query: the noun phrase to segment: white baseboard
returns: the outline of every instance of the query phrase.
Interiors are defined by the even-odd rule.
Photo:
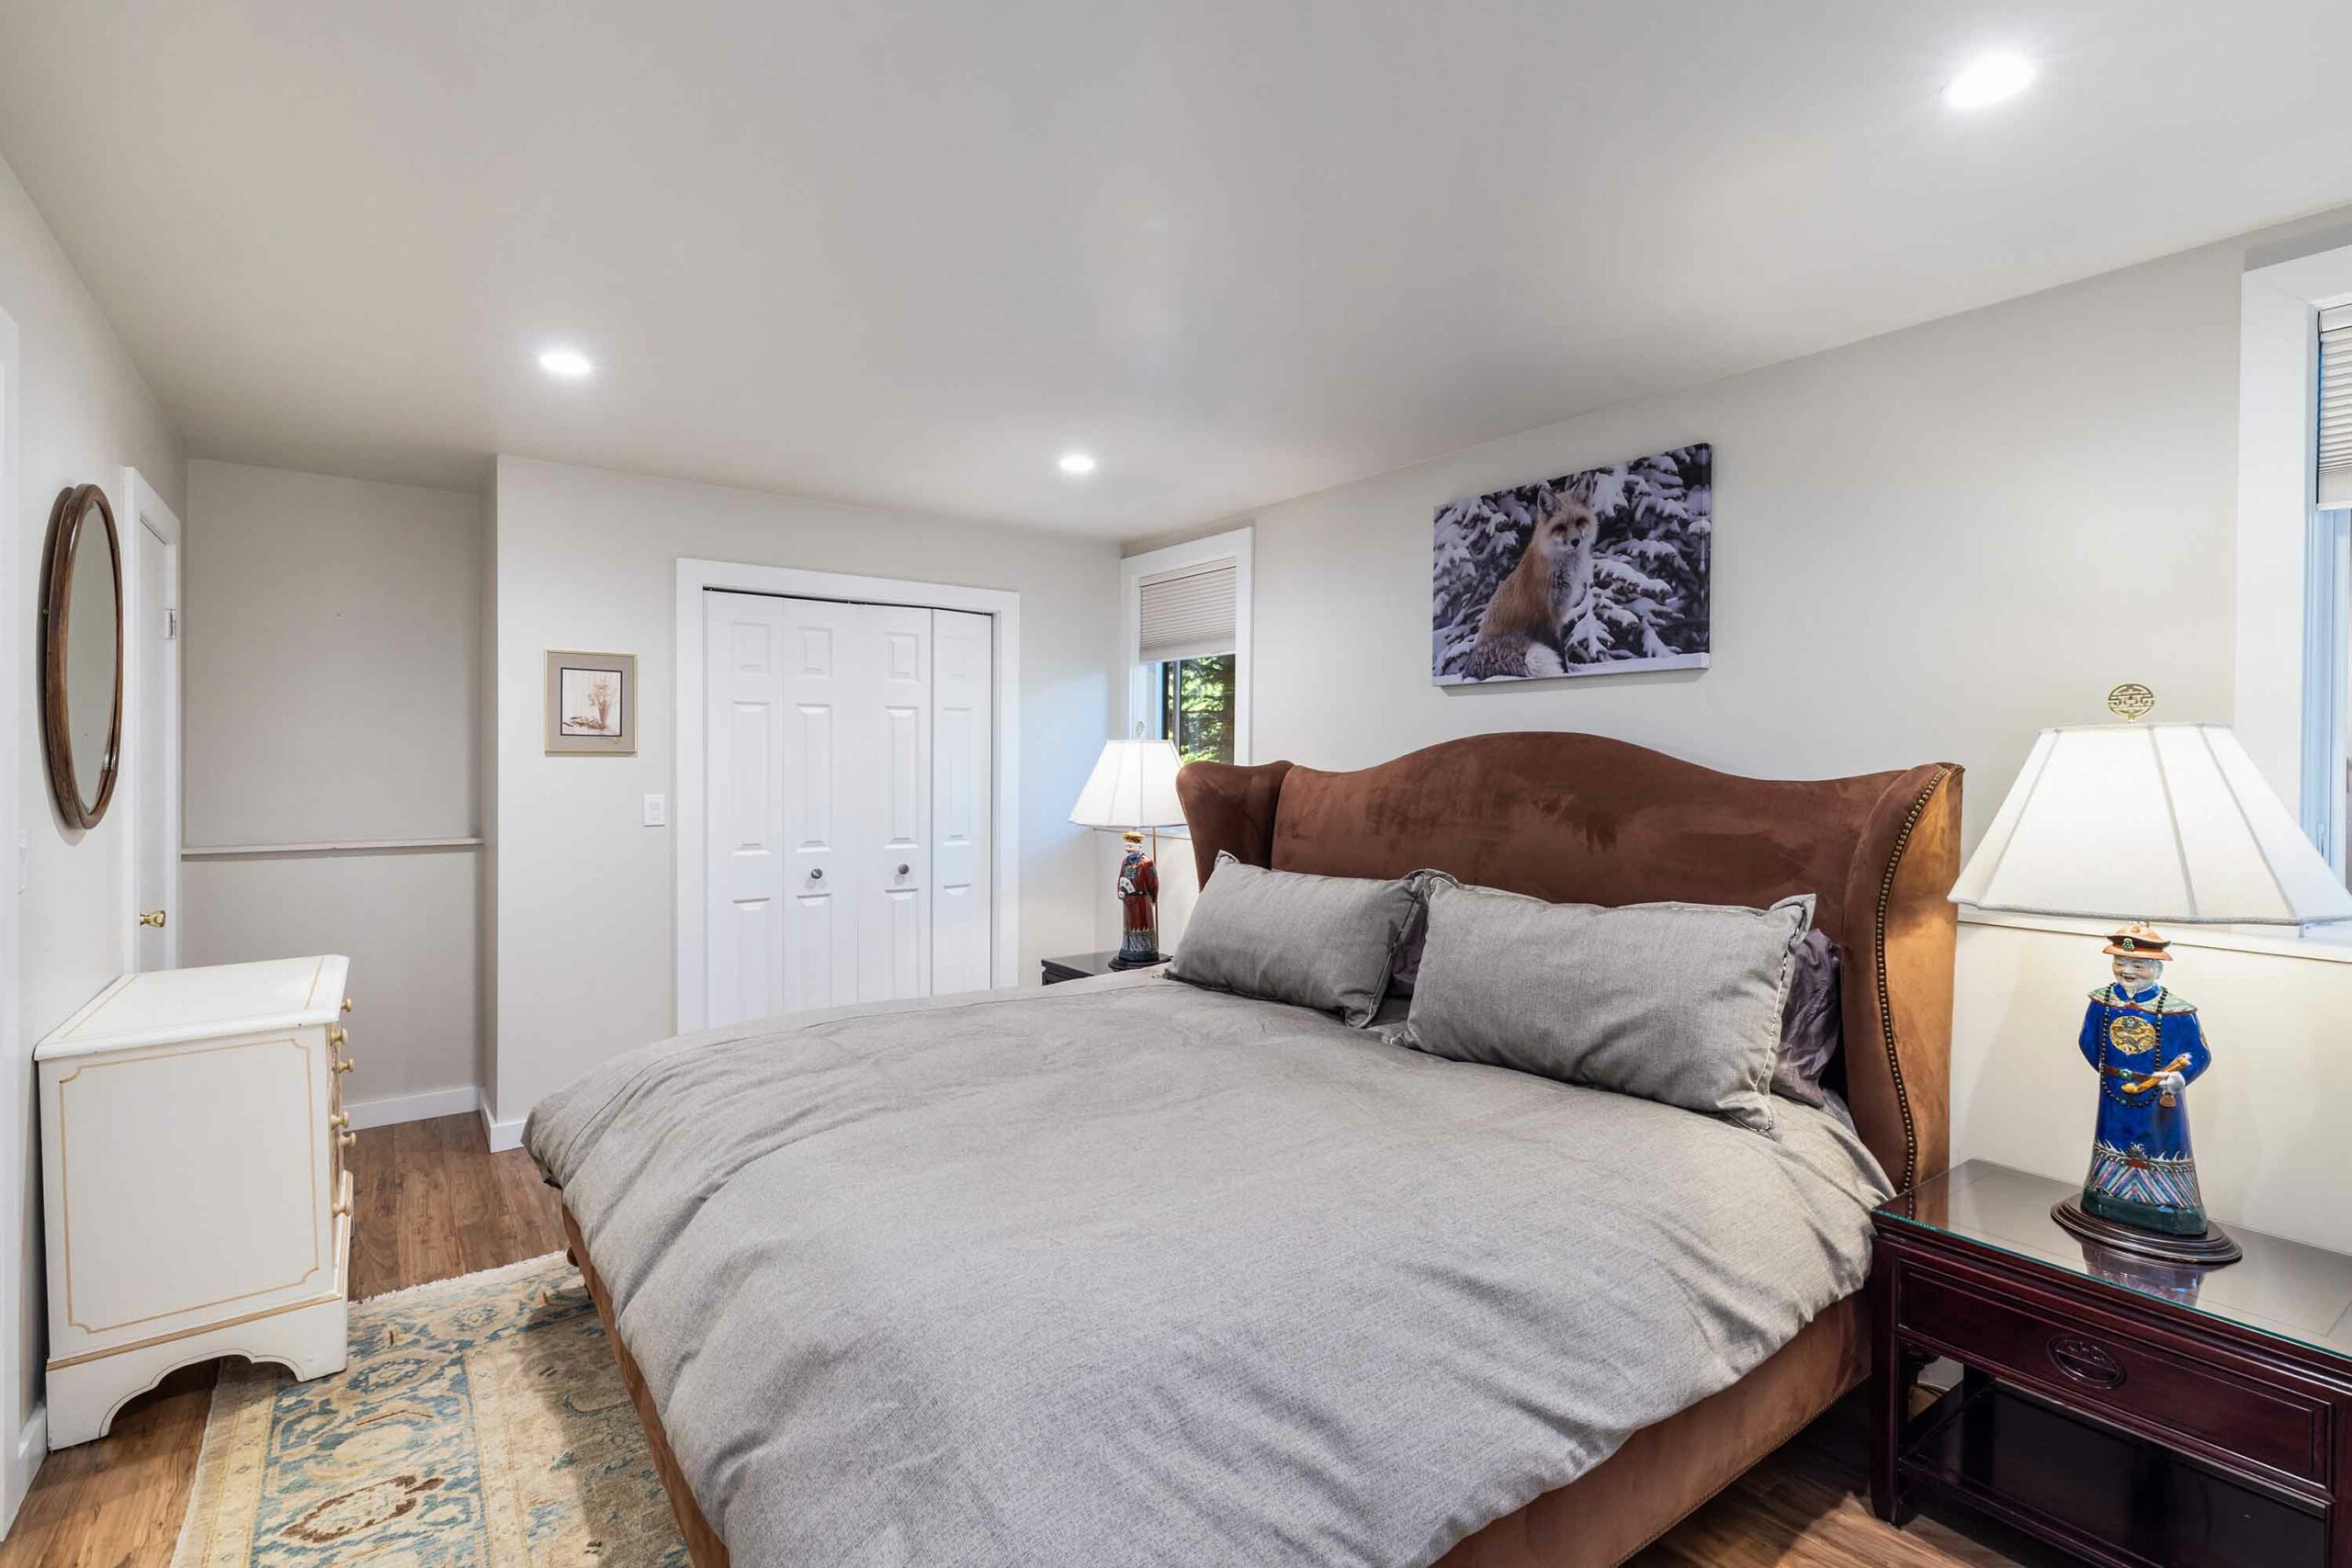
[[[522,1135],[527,1118],[518,1118],[503,1122],[495,1120],[488,1099],[485,1094],[479,1100],[478,1113],[482,1124],[490,1151],[495,1153],[519,1149],[522,1145]]]
[[[460,1088],[352,1101],[347,1104],[351,1129],[360,1130],[464,1113],[474,1111],[481,1102],[480,1090],[472,1085]]]
[[[11,1529],[47,1452],[46,1405],[37,1405],[21,1431],[12,1450],[6,1456],[6,1474],[0,1478],[0,1487],[5,1487],[5,1518],[0,1518],[0,1536]]]

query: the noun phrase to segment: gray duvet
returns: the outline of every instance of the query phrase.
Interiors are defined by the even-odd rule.
[[[1827,1113],[1780,1101],[1778,1138],[1676,1108],[1411,1052],[1312,1012],[1129,975],[1020,992],[801,1015],[649,1046],[591,1073],[536,1109],[525,1138],[578,1220],[695,1495],[740,1568],[772,1565],[1428,1563],[1465,1533],[1589,1470],[1633,1433],[1731,1383],[1863,1280],[1881,1172],[1852,1134]]]

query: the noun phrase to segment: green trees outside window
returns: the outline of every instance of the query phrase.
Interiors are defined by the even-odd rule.
[[[1233,761],[1235,655],[1229,654],[1162,662],[1159,667],[1161,735],[1173,742],[1182,761]]]

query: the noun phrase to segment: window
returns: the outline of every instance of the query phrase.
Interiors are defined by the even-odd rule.
[[[1157,663],[1159,699],[1156,726],[1148,726],[1147,731],[1172,740],[1182,761],[1234,761],[1236,655],[1227,653]]]
[[[2347,670],[2347,633],[2352,631],[2352,562],[2347,562],[2347,539],[2352,536],[2352,305],[2341,305],[2316,311],[2318,379],[2313,421],[2314,480],[2304,560],[2304,688],[2302,813],[2304,829],[2340,876],[2348,869],[2345,842],[2348,807],[2352,807],[2352,757],[2347,757],[2347,734],[2352,732],[2352,670]]]
[[[2347,634],[2352,628],[2352,247],[2322,251],[2249,269],[2242,278],[2233,728],[2271,784],[2297,812],[2304,831],[2340,876],[2347,871],[2347,817],[2352,814],[2352,665],[2347,665]]]
[[[1129,665],[1128,731],[1169,739],[1185,761],[1249,761],[1250,529],[1245,528],[1127,558],[1123,563],[1124,648]]]

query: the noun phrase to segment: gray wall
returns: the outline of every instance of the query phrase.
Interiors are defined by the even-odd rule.
[[[1109,542],[875,511],[848,505],[501,457],[496,490],[498,731],[495,1117],[519,1120],[539,1098],[616,1053],[674,1031],[674,852],[672,829],[640,826],[641,795],[674,793],[675,559],[684,556],[1013,590],[1021,592],[1021,965],[1034,976],[1038,955],[1091,945],[1093,864],[1090,834],[1067,823],[1069,809],[1114,721],[1109,649],[1117,626],[1117,549]],[[566,647],[634,653],[641,683],[639,752],[628,758],[551,757],[543,754],[543,653]]]
[[[484,502],[478,496],[198,460],[188,465],[188,545],[183,558],[187,846],[272,845],[474,837],[480,829]],[[479,1080],[481,854],[463,849],[191,857],[183,863],[182,962],[196,965],[328,950],[353,958],[355,1075],[346,1089],[359,1126],[416,1109],[386,1102],[434,1092],[469,1099]]]
[[[152,392],[12,172],[0,162],[0,308],[17,327],[19,361],[15,409],[17,470],[0,479],[14,487],[15,536],[10,542],[0,623],[10,641],[6,667],[18,708],[11,736],[18,818],[26,840],[26,889],[0,916],[0,940],[17,944],[19,986],[0,1045],[19,1085],[30,1085],[30,1047],[116,976],[119,939],[114,899],[125,819],[114,812],[89,832],[66,828],[51,801],[41,743],[36,660],[39,632],[35,605],[50,509],[60,489],[97,481],[119,507],[123,468],[134,465],[184,518],[184,450]],[[44,1305],[40,1243],[39,1141],[29,1089],[16,1100],[19,1117],[12,1133],[17,1206],[7,1215],[15,1335],[12,1408],[0,1412],[0,1455],[14,1486],[21,1478],[17,1437],[32,1412],[40,1385]]]

